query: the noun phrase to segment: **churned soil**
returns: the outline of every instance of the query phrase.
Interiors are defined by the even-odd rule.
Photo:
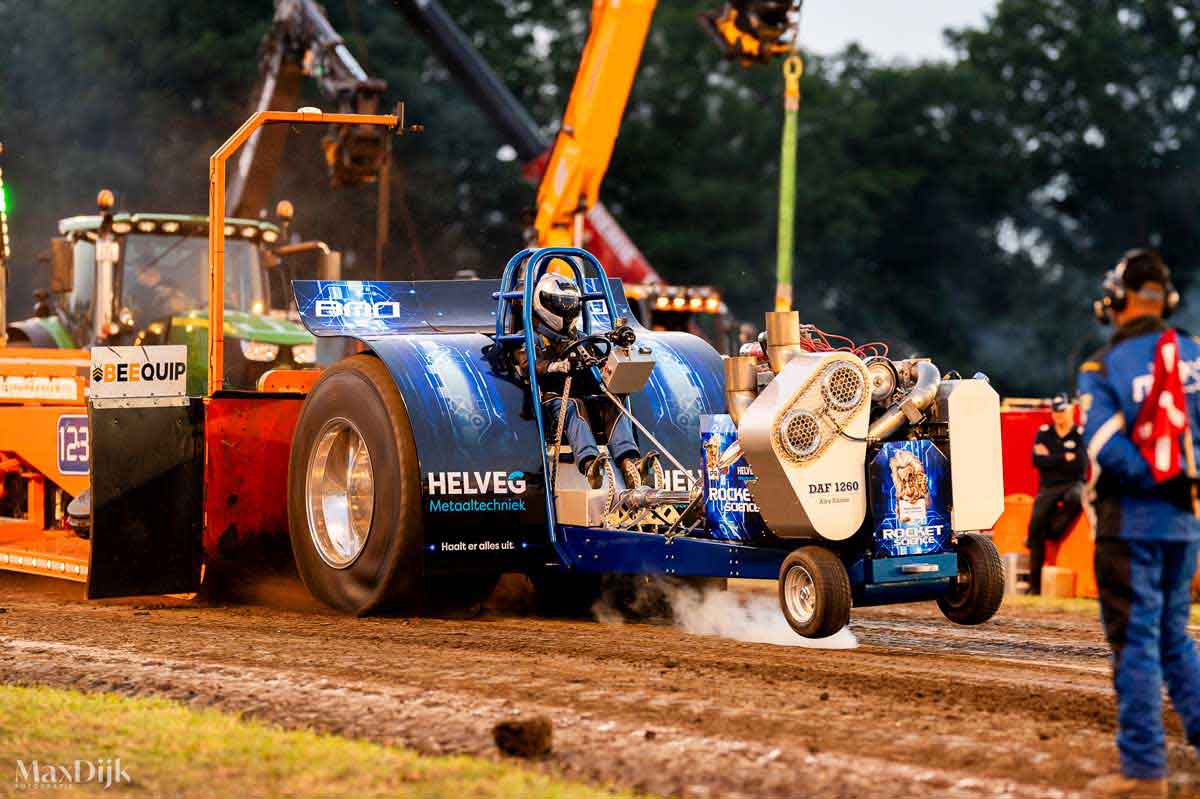
[[[544,716],[553,723],[553,752],[532,762],[557,774],[659,794],[690,797],[1050,797],[1079,795],[1088,780],[1115,767],[1114,710],[1106,648],[1096,620],[1082,615],[1003,609],[995,620],[976,628],[955,627],[929,605],[856,610],[851,628],[860,646],[841,650],[798,648],[686,633],[670,626],[547,620],[503,609],[465,620],[341,617],[310,602],[297,584],[273,583],[241,603],[169,599],[87,602],[77,588],[0,572],[0,682],[165,696],[280,723],[409,747],[425,753],[464,753],[498,758],[492,727],[506,718]],[[1190,795],[1200,773],[1173,714],[1167,714],[1173,795]],[[766,594],[747,594],[747,601],[774,601]]]

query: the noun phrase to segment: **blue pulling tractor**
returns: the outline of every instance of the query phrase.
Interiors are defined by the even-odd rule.
[[[957,624],[980,624],[997,611],[1004,591],[998,552],[985,534],[1002,511],[998,396],[985,379],[945,379],[929,360],[862,359],[850,352],[811,352],[795,313],[769,313],[764,357],[722,358],[701,339],[684,333],[647,331],[634,321],[618,281],[609,281],[600,263],[583,249],[523,250],[509,261],[500,280],[405,282],[295,281],[294,290],[303,321],[327,351],[358,351],[329,365],[306,398],[293,437],[288,482],[289,526],[300,575],[318,599],[349,613],[479,601],[505,571],[528,573],[546,603],[587,607],[603,575],[778,579],[781,609],[798,635],[829,636],[848,623],[851,606],[932,600]],[[517,367],[517,352],[536,353],[530,301],[538,276],[568,264],[583,292],[581,363],[575,396],[587,407],[614,408],[632,419],[642,453],[656,453],[658,465],[642,487],[631,488],[611,469],[598,489],[578,472],[551,419],[544,419],[536,369]]]

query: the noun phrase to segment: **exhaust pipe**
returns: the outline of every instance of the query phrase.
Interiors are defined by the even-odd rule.
[[[915,368],[916,380],[913,389],[904,397],[894,404],[870,425],[868,432],[868,439],[873,442],[885,440],[902,428],[906,424],[915,424],[923,418],[926,410],[931,406],[936,398],[941,380],[940,370],[930,361],[918,361],[909,364],[909,368]]]
[[[670,505],[678,505],[687,504],[694,500],[697,495],[688,492],[672,491],[651,488],[647,486],[640,487],[623,491],[618,495],[617,502],[619,508],[626,512],[632,512]]]
[[[766,313],[767,353],[768,362],[773,372],[777,374],[797,355],[808,352],[803,348],[798,311],[774,311]]]
[[[757,359],[753,356],[734,356],[725,359],[724,364],[727,409],[735,425],[739,422],[743,412],[757,398]]]

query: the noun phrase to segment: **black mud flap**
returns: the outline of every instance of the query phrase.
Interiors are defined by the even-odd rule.
[[[193,592],[199,589],[202,551],[201,544],[203,513],[203,401],[194,398],[181,405],[178,400],[139,401],[136,407],[89,406],[89,425],[91,433],[91,550],[87,597],[94,598]]]

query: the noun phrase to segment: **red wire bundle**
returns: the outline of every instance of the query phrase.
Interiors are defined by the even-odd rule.
[[[827,333],[813,325],[807,325],[802,328],[802,348],[812,352],[850,352],[861,358],[866,358],[872,356],[885,356],[889,353],[887,343],[876,341],[869,342],[860,346],[847,337],[837,334]],[[846,343],[835,346],[832,340]]]
[[[847,337],[841,335],[827,333],[812,325],[804,325],[801,330],[802,334],[801,347],[810,352],[850,352],[861,358],[876,356],[886,357],[889,349],[885,342],[873,341],[860,346]],[[753,355],[761,361],[767,357],[757,341],[742,345],[739,355]],[[846,343],[836,346],[832,340]]]

